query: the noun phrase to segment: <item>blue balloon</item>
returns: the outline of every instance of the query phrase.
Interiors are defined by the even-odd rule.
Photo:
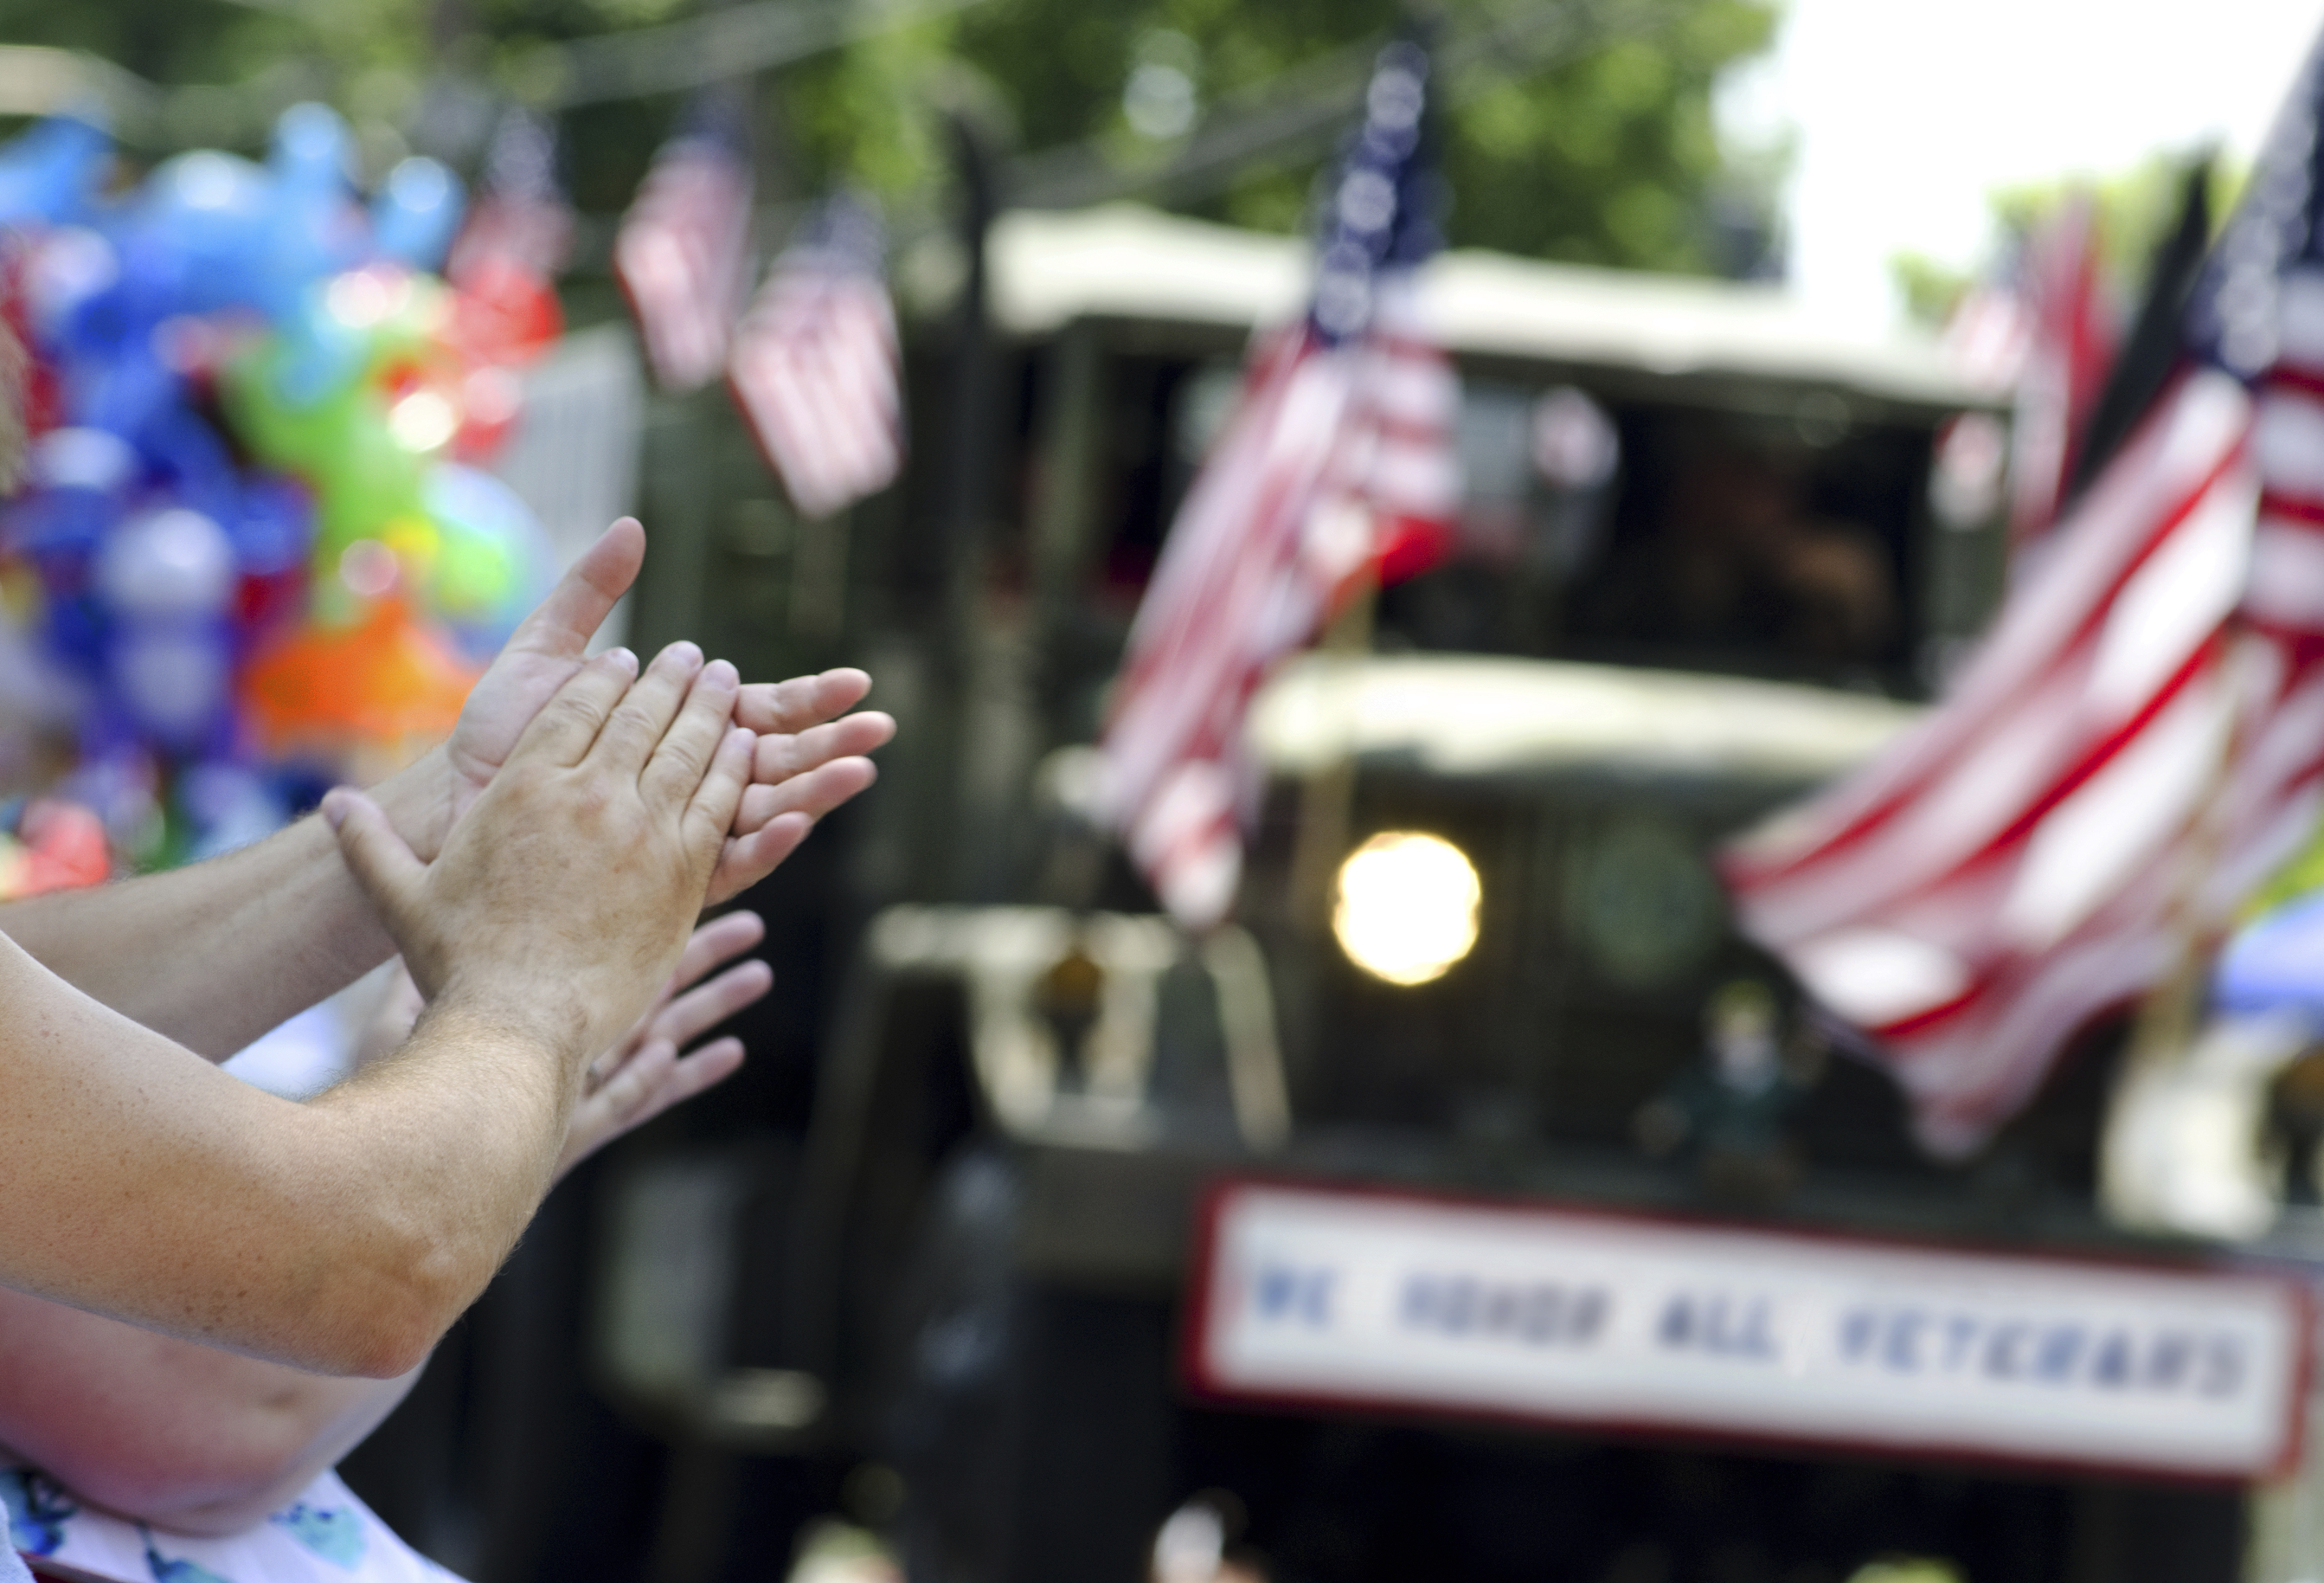
[[[263,578],[278,577],[303,571],[315,533],[315,510],[311,495],[300,485],[285,477],[261,476],[244,485],[240,514],[229,521],[237,560],[245,575]]]
[[[95,120],[77,115],[61,115],[41,121],[0,149],[0,227],[41,223],[50,225],[78,223],[95,198],[103,167],[112,150],[109,136]]]
[[[148,464],[149,475],[176,500],[217,523],[231,523],[240,517],[242,488],[231,452],[208,422],[190,407],[175,402],[159,409],[133,438]]]
[[[277,121],[267,165],[275,178],[275,209],[266,253],[260,259],[261,278],[253,283],[259,305],[278,324],[292,315],[309,284],[362,264],[371,248],[362,212],[355,205],[350,178],[354,166],[354,140],[342,118],[325,106],[307,102],[290,107]]]
[[[105,671],[106,685],[124,713],[148,738],[178,751],[198,751],[218,741],[230,709],[233,657],[231,616],[238,573],[231,539],[215,519],[180,505],[141,514],[113,527],[98,549],[93,581],[109,623]]]
[[[472,659],[486,662],[499,652],[525,614],[545,596],[557,572],[553,547],[530,507],[500,478],[471,467],[439,462],[428,469],[421,486],[421,504],[444,536],[429,590],[430,611],[449,629],[463,652]]]
[[[344,190],[355,170],[355,151],[352,136],[344,120],[326,105],[308,100],[290,106],[278,117],[270,144],[268,165],[287,184],[304,190],[327,191]]]
[[[433,271],[440,267],[465,211],[465,197],[459,182],[447,168],[433,159],[414,156],[393,166],[374,199],[372,209],[374,245],[380,255],[417,270]]]

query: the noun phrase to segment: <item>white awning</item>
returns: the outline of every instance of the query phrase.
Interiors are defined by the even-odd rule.
[[[1452,351],[1673,375],[1740,375],[1836,386],[1878,397],[1939,406],[1987,405],[1991,400],[1951,371],[1932,337],[1907,329],[1876,334],[1817,314],[1777,287],[1553,264],[1467,249],[1443,254],[1421,271],[1421,310]],[[1245,231],[1163,214],[1134,204],[1113,204],[1080,211],[1011,211],[997,221],[991,237],[991,303],[998,325],[1020,337],[1046,335],[1077,319],[1105,318],[1201,324],[1241,330],[1298,312],[1308,290],[1311,250],[1305,239]]]
[[[1249,744],[1258,760],[1275,774],[1300,776],[1351,757],[1392,756],[1443,775],[1519,774],[1573,771],[1810,782],[1858,763],[1923,712],[1917,706],[1814,687],[1713,676],[1554,662],[1435,654],[1381,656],[1309,653],[1285,664],[1261,690],[1248,718]]]

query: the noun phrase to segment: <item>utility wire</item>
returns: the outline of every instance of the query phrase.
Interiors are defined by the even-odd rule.
[[[983,0],[756,0],[678,23],[537,47],[515,57],[499,75],[516,97],[534,108],[556,109],[682,90],[772,69],[900,26],[966,9]]]
[[[1373,38],[1339,49],[1226,97],[1169,158],[1144,166],[1124,162],[1116,146],[1098,138],[1018,158],[1007,169],[1006,200],[1011,207],[1065,209],[1139,194],[1180,203],[1213,195],[1258,164],[1276,165],[1324,152],[1343,134],[1383,40]],[[1445,102],[1457,105],[1506,81],[1534,76],[1628,38],[1652,34],[1679,17],[1684,7],[1673,0],[1566,0],[1533,7],[1451,38],[1434,51],[1437,72],[1450,82]]]
[[[535,46],[512,53],[475,91],[547,111],[685,90],[779,67],[902,26],[967,9],[984,0],[755,0],[681,22]],[[326,92],[327,71],[314,60],[283,60],[240,84],[162,87],[89,53],[38,46],[0,45],[0,115],[38,116],[101,106],[125,143],[159,148],[204,142],[235,143],[254,141],[289,104]]]

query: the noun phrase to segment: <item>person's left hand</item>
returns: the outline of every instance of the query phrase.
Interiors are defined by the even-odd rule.
[[[871,710],[840,717],[867,693],[872,681],[862,671],[840,670],[775,684],[745,684],[737,694],[733,720],[760,735],[752,781],[709,884],[708,905],[728,899],[766,875],[802,841],[816,819],[871,785],[877,773],[866,755],[893,736],[893,719]],[[642,567],[646,535],[634,518],[618,520],[573,566],[544,601],[523,621],[472,691],[445,750],[450,774],[446,800],[426,829],[398,829],[419,856],[429,861],[452,825],[505,762],[528,723],[583,663],[587,643]]]
[[[755,913],[735,911],[696,929],[662,995],[622,1041],[591,1065],[555,1170],[558,1180],[606,1143],[730,1077],[743,1062],[744,1046],[731,1035],[679,1053],[704,1032],[767,995],[772,984],[772,971],[763,960],[747,960],[690,990],[706,973],[755,946],[765,936],[764,923]]]
[[[662,995],[622,1041],[591,1064],[554,1172],[559,1180],[589,1155],[622,1135],[733,1075],[744,1061],[741,1040],[725,1036],[689,1051],[685,1048],[713,1026],[763,997],[772,986],[772,972],[762,960],[746,960],[704,984],[704,976],[755,946],[766,932],[757,914],[739,910],[696,928]],[[391,983],[358,1042],[357,1065],[377,1059],[402,1044],[426,1004],[423,996],[399,962]]]

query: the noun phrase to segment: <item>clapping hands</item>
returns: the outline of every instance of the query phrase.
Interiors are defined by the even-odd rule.
[[[869,691],[872,680],[860,670],[840,669],[781,682],[744,684],[736,695],[733,721],[758,736],[751,779],[711,879],[706,900],[714,905],[756,884],[793,851],[818,819],[871,785],[877,773],[867,755],[893,736],[894,721],[878,711],[846,715]],[[431,859],[456,821],[507,761],[528,724],[583,664],[587,643],[641,569],[646,536],[635,519],[622,518],[578,560],[540,606],[521,625],[470,697],[445,752],[450,772],[442,802],[420,829],[402,831],[417,856]]]

